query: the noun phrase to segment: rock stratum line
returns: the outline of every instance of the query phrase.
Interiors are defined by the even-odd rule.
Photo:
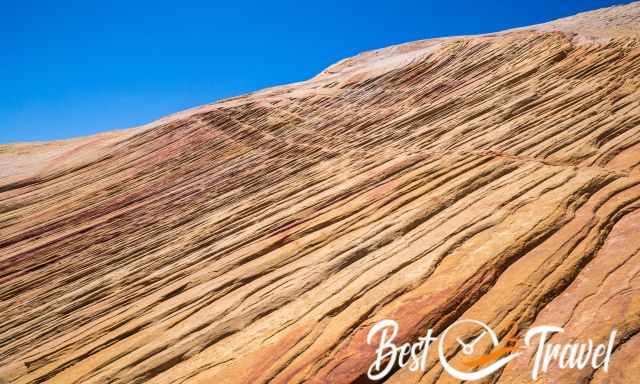
[[[602,342],[613,327],[619,331],[609,370],[550,370],[539,383],[640,383],[640,79],[640,2],[588,13],[542,25],[488,35],[424,40],[365,53],[338,63],[309,81],[273,88],[175,114],[147,126],[61,142],[0,146],[0,379],[14,383],[363,383],[375,349],[365,343],[367,331],[379,320],[392,317],[400,324],[399,342],[414,341],[428,328],[442,330],[457,319],[472,318],[488,323],[498,334],[522,336],[530,326],[545,324],[564,326],[566,334],[553,336],[558,342],[587,337]],[[395,370],[385,383],[458,383],[430,358],[426,372]],[[484,382],[529,383],[531,354],[525,354]],[[449,348],[452,363],[462,359],[460,349]]]

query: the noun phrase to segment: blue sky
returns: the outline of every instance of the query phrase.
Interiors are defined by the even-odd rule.
[[[542,22],[584,11],[630,1],[583,0],[487,1],[317,1],[221,1],[71,1],[0,1],[0,143],[60,139],[140,125],[177,111],[270,86],[308,79],[337,60],[368,50],[424,38],[490,32]]]

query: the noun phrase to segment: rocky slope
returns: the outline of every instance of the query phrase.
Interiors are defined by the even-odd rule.
[[[395,319],[401,327],[396,342],[415,341],[428,327],[440,332],[457,319],[470,318],[488,323],[500,337],[511,335],[519,346],[527,329],[538,324],[562,325],[566,331],[552,340],[589,339],[603,343],[612,328],[619,330],[608,374],[601,369],[550,370],[539,383],[640,383],[640,235],[640,2],[535,26],[490,35],[426,40],[369,52],[338,63],[309,81],[270,89],[182,112],[144,127],[63,142],[0,146],[0,380],[13,383],[362,383],[374,358],[374,346],[366,344],[367,331],[380,319]],[[425,372],[397,369],[385,379],[387,383],[457,383],[431,355]],[[524,354],[483,382],[530,383],[531,354]],[[452,363],[464,359],[458,347],[447,348]]]

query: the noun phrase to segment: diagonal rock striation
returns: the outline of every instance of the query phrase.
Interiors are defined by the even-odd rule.
[[[143,127],[61,142],[0,146],[0,375],[10,383],[367,383],[367,370],[375,358],[375,347],[366,343],[367,333],[378,320],[395,319],[400,327],[397,342],[416,341],[428,327],[440,332],[458,319],[473,318],[489,324],[501,338],[508,334],[521,340],[528,327],[546,324],[563,326],[566,332],[552,339],[559,342],[590,338],[603,343],[612,328],[619,330],[609,369],[549,370],[540,383],[639,383],[640,346],[640,3],[631,3],[536,26],[486,35],[425,40],[369,52],[341,61],[309,81],[269,89],[181,112]],[[446,374],[434,354],[423,372],[397,368],[384,381],[388,383],[438,383],[461,382]],[[483,382],[530,383],[531,350]],[[452,362],[463,362],[462,352],[453,345],[446,350]]]

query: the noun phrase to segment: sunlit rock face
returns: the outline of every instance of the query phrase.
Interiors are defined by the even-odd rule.
[[[396,343],[413,342],[431,328],[437,333],[459,319],[477,319],[521,346],[526,329],[543,324],[562,326],[566,332],[553,338],[558,343],[578,339],[604,343],[613,328],[619,332],[608,369],[548,370],[538,383],[631,383],[640,381],[640,56],[640,2],[526,28],[488,35],[425,40],[369,52],[340,62],[309,81],[273,88],[185,111],[143,127],[62,142],[0,146],[0,378],[8,383],[364,383],[376,349],[365,341],[368,331],[381,319],[394,319],[400,325]],[[397,369],[385,378],[387,383],[457,383],[431,355],[425,371]],[[532,350],[528,351],[482,382],[531,383]],[[465,357],[453,344],[447,349],[452,365]]]

